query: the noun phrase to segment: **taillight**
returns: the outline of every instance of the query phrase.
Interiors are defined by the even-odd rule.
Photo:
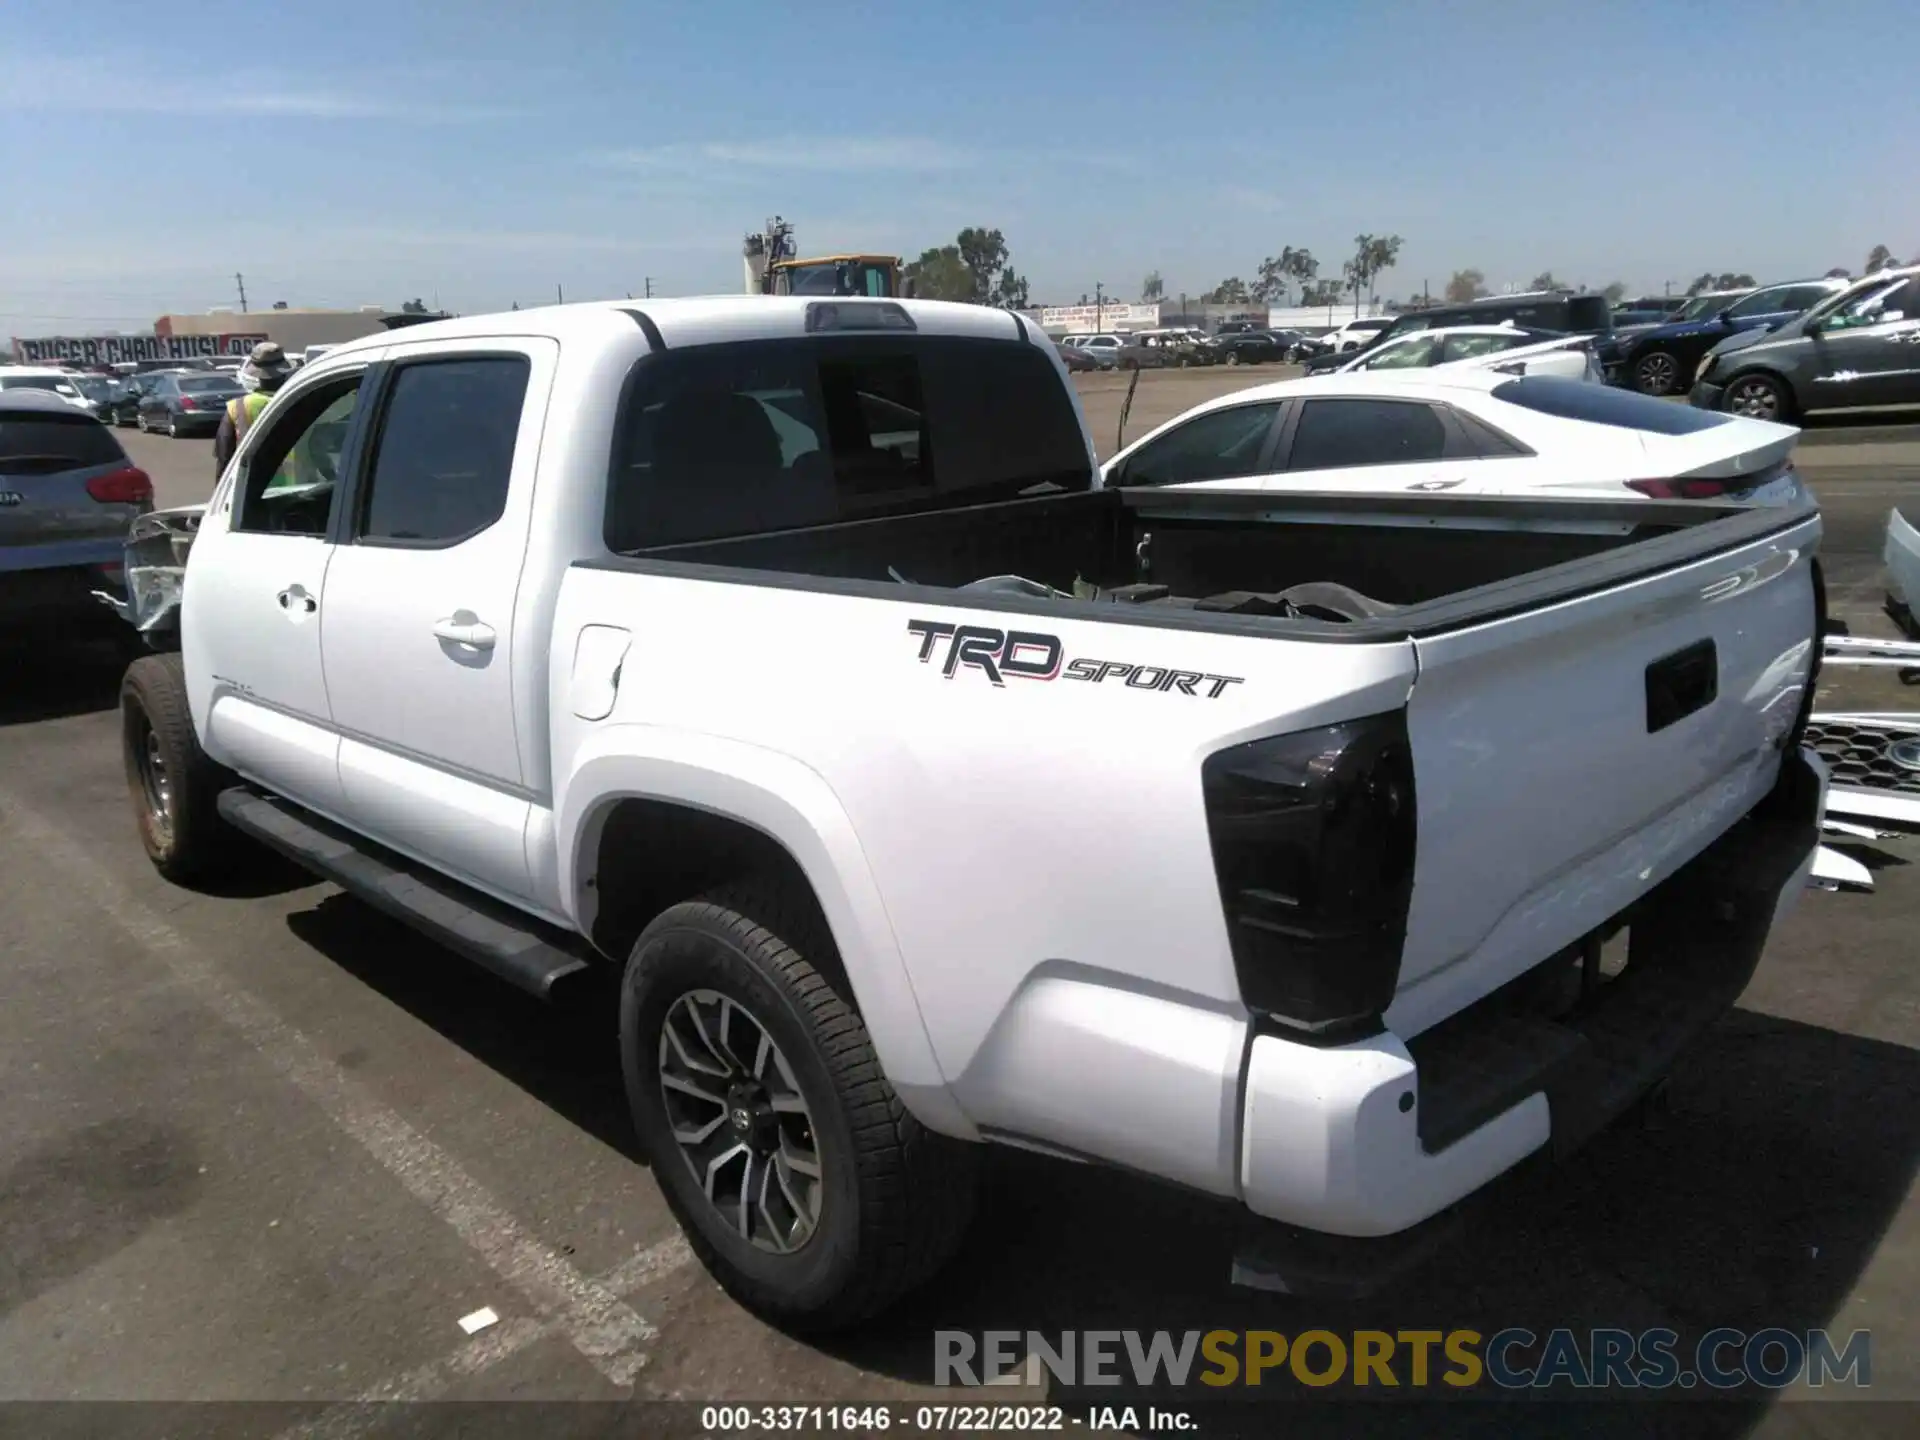
[[[1717,479],[1691,478],[1687,479],[1660,479],[1627,481],[1628,487],[1650,498],[1667,499],[1712,499],[1726,496],[1731,488],[1727,480]]]
[[[152,482],[146,472],[136,467],[129,466],[91,479],[86,482],[87,492],[95,501],[106,504],[147,505],[151,503],[154,493]]]
[[[1212,851],[1243,1001],[1279,1025],[1322,1040],[1375,1029],[1396,988],[1410,902],[1417,835],[1413,767],[1403,710],[1365,719],[1241,744],[1209,756],[1202,766],[1202,785]]]
[[[1651,498],[1701,500],[1725,498],[1742,499],[1778,480],[1794,480],[1798,476],[1790,459],[1761,470],[1741,475],[1720,478],[1688,477],[1672,479],[1626,481],[1630,488]]]
[[[197,410],[198,407],[196,401],[190,396],[184,395],[180,397],[180,405],[181,409],[189,411]]]

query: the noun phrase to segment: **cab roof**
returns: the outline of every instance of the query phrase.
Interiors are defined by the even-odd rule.
[[[722,295],[647,300],[597,301],[459,317],[375,334],[340,344],[310,364],[329,367],[360,354],[435,341],[517,337],[548,337],[566,345],[618,345],[647,340],[650,325],[667,350],[699,344],[807,337],[807,313],[814,306],[849,308],[887,306],[906,312],[918,333],[1039,343],[1047,339],[1035,322],[1012,311],[944,301],[747,295]]]

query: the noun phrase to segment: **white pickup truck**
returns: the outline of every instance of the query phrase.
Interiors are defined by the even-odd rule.
[[[970,1211],[982,1141],[1124,1166],[1222,1198],[1248,1223],[1239,1278],[1290,1289],[1379,1282],[1503,1171],[1577,1143],[1656,1084],[1681,1046],[1733,1002],[1810,867],[1825,773],[1801,748],[1822,600],[1811,505],[1101,490],[1079,405],[1043,332],[1013,313],[941,303],[748,297],[565,307],[459,319],[341,345],[278,393],[199,515],[156,517],[147,530],[185,565],[175,652],[160,609],[143,616],[163,652],[135,662],[123,686],[126,764],[143,841],[162,875],[190,883],[266,844],[537,995],[592,965],[624,966],[618,1020],[630,1109],[665,1193],[705,1263],[743,1301],[792,1325],[837,1326],[875,1313],[950,1255]]]

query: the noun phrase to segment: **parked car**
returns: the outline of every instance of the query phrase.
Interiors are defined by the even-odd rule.
[[[63,369],[47,367],[0,366],[0,391],[32,390],[50,394],[74,408],[91,413],[91,405],[79,387],[73,374]]]
[[[1101,368],[1096,360],[1082,351],[1063,342],[1055,346],[1063,362],[1071,373],[1081,373],[1094,371]]]
[[[1378,342],[1395,324],[1394,317],[1384,316],[1354,318],[1322,338],[1328,353],[1343,353],[1359,349]]]
[[[1604,381],[1604,372],[1593,351],[1592,337],[1561,335],[1506,326],[1457,326],[1412,333],[1371,348],[1350,359],[1329,374],[1481,365],[1510,375],[1537,374],[1557,375],[1577,380]]]
[[[0,637],[33,641],[62,640],[77,635],[131,639],[91,598],[97,587],[121,588],[124,541],[134,518],[152,507],[153,487],[147,475],[132,464],[112,432],[87,412],[48,391],[31,387],[0,388]]]
[[[1664,294],[1640,296],[1624,300],[1614,307],[1616,314],[1623,311],[1656,315],[1666,319],[1678,318],[1680,311],[1687,305],[1688,296]]]
[[[1242,332],[1215,335],[1213,343],[1220,355],[1221,364],[1236,365],[1286,361],[1300,338],[1294,334],[1257,330]]]
[[[1702,356],[1727,336],[1753,329],[1770,329],[1847,287],[1848,281],[1817,279],[1760,287],[1704,315],[1637,331],[1621,340],[1616,375],[1643,394],[1661,396],[1685,390]]]
[[[1402,312],[1375,335],[1374,344],[1432,328],[1510,324],[1521,328],[1565,334],[1584,334],[1596,337],[1596,353],[1604,366],[1611,360],[1607,344],[1613,334],[1611,307],[1601,294],[1552,291],[1488,297],[1475,301]],[[1322,353],[1307,361],[1309,373],[1335,369],[1338,363],[1331,353]]]
[[[1876,411],[1920,406],[1920,267],[1902,267],[1852,281],[1808,311],[1769,330],[1754,329],[1728,337],[1699,361],[1690,398],[1695,406],[1765,419],[1789,420],[1810,414],[1839,410]]]
[[[249,434],[186,551],[177,650],[130,666],[119,718],[138,839],[168,881],[229,884],[236,849],[262,842],[536,995],[606,973],[607,1018],[641,1151],[697,1256],[736,1298],[779,1323],[822,1329],[862,1322],[932,1274],[961,1244],[987,1142],[1099,1161],[1206,1193],[1247,1212],[1240,1277],[1290,1291],[1346,1284],[1407,1247],[1409,1232],[1535,1155],[1566,1154],[1655,1085],[1685,1044],[1725,1015],[1812,865],[1823,782],[1799,744],[1818,642],[1817,512],[1701,504],[1626,525],[1619,502],[1491,500],[1405,492],[1370,505],[1099,488],[1080,406],[1030,320],[940,302],[733,297],[583,305],[441,321],[347,345],[298,372]],[[279,487],[311,426],[346,413],[380,415],[361,445]],[[1590,944],[1631,922],[1634,957],[1619,974],[1588,966],[1582,1005],[1554,981],[1576,979]],[[1615,1179],[1640,1203],[1659,1175]]]
[[[114,425],[129,427],[136,425],[140,403],[160,377],[169,373],[189,373],[187,372],[145,371],[130,374],[122,378],[120,392],[113,402],[111,421]]]
[[[1415,492],[1632,499],[1719,499],[1759,505],[1792,505],[1807,495],[1790,459],[1799,431],[1789,426],[1718,415],[1703,425],[1701,412],[1615,388],[1556,376],[1512,376],[1489,369],[1450,366],[1424,370],[1367,370],[1278,382],[1232,393],[1196,407],[1131,444],[1103,466],[1104,484],[1274,491]]]
[[[72,378],[75,387],[86,402],[89,413],[106,423],[112,423],[114,407],[124,387],[117,380],[93,374],[75,374]]]
[[[143,433],[161,431],[174,438],[196,433],[212,433],[218,429],[227,402],[246,392],[234,377],[213,373],[182,372],[162,372],[142,395],[136,410],[136,425]]]
[[[1090,357],[1103,369],[1115,369],[1122,351],[1129,342],[1128,337],[1116,334],[1094,334],[1086,337],[1077,348]]]

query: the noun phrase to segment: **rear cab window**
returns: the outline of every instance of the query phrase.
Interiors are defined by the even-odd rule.
[[[616,552],[1092,489],[1092,468],[1078,414],[1047,353],[1029,342],[919,334],[757,341],[692,347],[650,355],[636,364],[616,424],[605,520],[605,543]]]

